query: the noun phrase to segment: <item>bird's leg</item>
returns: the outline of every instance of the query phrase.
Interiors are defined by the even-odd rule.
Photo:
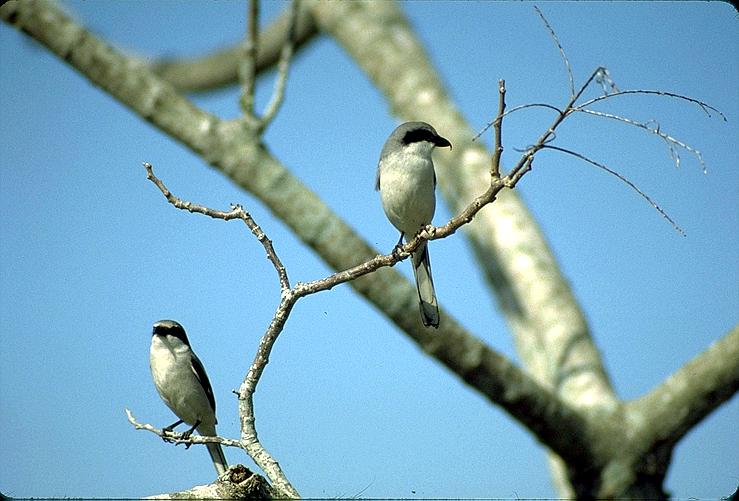
[[[174,429],[174,428],[178,426],[184,422],[183,420],[179,420],[174,423],[162,429],[163,432],[167,433],[171,433]]]
[[[402,244],[404,236],[404,235],[403,231],[402,233],[401,231],[399,240],[393,249],[392,254],[399,254],[401,251]]]
[[[172,439],[168,438],[167,435],[172,434],[174,428],[178,426],[184,422],[183,420],[179,420],[174,423],[162,429],[163,435],[162,437],[163,441],[168,442],[172,442]]]
[[[201,420],[197,420],[195,424],[189,429],[183,433],[181,437],[184,440],[188,440],[197,427],[201,424]],[[184,445],[187,450],[193,444],[189,443]]]

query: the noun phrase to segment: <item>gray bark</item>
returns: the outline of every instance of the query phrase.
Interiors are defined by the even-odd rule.
[[[417,319],[415,289],[393,269],[382,269],[351,284],[418,345],[492,402],[500,405],[551,450],[555,482],[562,494],[583,497],[664,497],[663,483],[673,447],[691,427],[736,393],[739,383],[739,327],[734,329],[644,397],[630,402],[620,402],[613,390],[581,310],[534,220],[514,192],[502,192],[494,204],[481,212],[466,231],[512,331],[525,369],[518,367],[467,331],[446,311],[440,332],[430,335]],[[197,108],[148,67],[104,44],[47,1],[9,2],[0,7],[0,18],[31,36],[109,94],[188,148],[262,201],[333,269],[345,269],[374,257],[378,253],[276,159],[256,135],[240,121],[226,122]],[[439,185],[453,211],[462,207],[489,186],[489,152],[469,140],[475,135],[453,104],[410,27],[395,4],[386,2],[306,3],[315,24],[339,42],[385,94],[393,110],[401,117],[431,121],[455,144],[452,156],[438,165]]]

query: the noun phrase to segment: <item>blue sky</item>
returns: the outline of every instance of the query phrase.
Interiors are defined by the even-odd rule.
[[[141,161],[153,162],[158,175],[181,197],[219,209],[242,202],[272,239],[294,282],[321,278],[330,271],[253,198],[4,23],[0,27],[0,319],[0,359],[0,491],[11,496],[143,496],[209,482],[214,475],[205,449],[168,446],[152,434],[133,430],[124,416],[126,406],[142,421],[163,427],[174,419],[155,391],[147,368],[151,323],[164,317],[180,320],[207,369],[217,398],[220,435],[238,437],[237,389],[278,301],[278,284],[258,242],[241,226],[175,211],[146,179]],[[607,66],[620,88],[664,89],[703,100],[725,112],[729,122],[707,117],[697,106],[656,97],[620,97],[599,108],[643,121],[654,119],[668,132],[702,151],[709,174],[686,152],[676,170],[662,141],[641,131],[584,115],[561,129],[556,141],[616,168],[653,197],[687,232],[684,239],[624,184],[573,158],[546,151],[520,186],[584,309],[618,393],[625,399],[641,396],[735,325],[739,308],[739,180],[736,167],[739,110],[737,12],[727,3],[541,3],[568,54],[579,83],[599,65]],[[304,497],[553,497],[544,453],[530,434],[423,354],[347,286],[300,301],[278,343],[255,398],[259,435]],[[381,144],[396,123],[382,97],[333,40],[315,41],[293,64],[285,106],[264,139],[271,151],[379,249],[389,251],[397,238],[372,187]],[[530,3],[415,2],[402,4],[463,114],[481,128],[495,111],[497,79],[506,78],[509,106],[530,102],[564,103],[568,82],[558,53]],[[244,31],[244,5],[236,2],[75,2],[64,3],[81,22],[118,46],[141,55],[193,55],[236,42]],[[739,480],[739,405],[736,396],[690,433],[676,449],[666,486],[677,498],[730,495]],[[431,244],[437,291],[443,306],[498,351],[516,359],[512,341],[461,234]],[[504,132],[507,164],[551,122],[546,110],[511,115]],[[226,119],[239,116],[237,88],[194,97],[198,105]],[[285,5],[268,1],[262,8],[266,22]],[[252,464],[239,450],[227,449],[229,461]],[[260,104],[269,97],[270,77],[257,89]],[[441,225],[450,215],[441,203],[435,221]]]

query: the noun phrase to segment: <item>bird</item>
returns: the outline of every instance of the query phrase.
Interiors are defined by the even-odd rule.
[[[179,419],[171,425],[164,428],[165,433],[184,423],[192,427],[183,434],[183,438],[188,438],[196,430],[202,436],[216,436],[216,404],[212,388],[202,363],[192,349],[183,326],[174,320],[161,320],[153,324],[153,329],[150,350],[150,369],[155,386],[160,396],[165,403]],[[208,443],[206,445],[219,478],[227,470],[228,465],[220,443]]]
[[[383,209],[388,219],[401,234],[398,246],[402,243],[404,236],[408,240],[413,238],[422,228],[431,223],[435,210],[435,191],[436,179],[432,157],[432,153],[435,147],[452,147],[450,141],[439,135],[431,125],[425,122],[414,121],[403,123],[393,130],[385,142],[381,152],[377,170],[375,190],[379,190]],[[432,278],[427,242],[423,242],[421,246],[413,252],[411,257],[418,295],[422,322],[424,326],[438,328],[440,319],[437,301]]]

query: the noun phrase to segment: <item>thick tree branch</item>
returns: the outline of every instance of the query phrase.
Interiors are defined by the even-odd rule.
[[[588,464],[593,462],[588,445],[587,424],[584,418],[564,404],[547,389],[540,386],[503,357],[495,353],[477,339],[463,335],[441,342],[433,336],[428,336],[423,348],[444,363],[471,386],[484,389],[487,396],[528,427],[542,442],[558,452],[573,464]],[[274,459],[264,449],[257,438],[252,398],[276,340],[284,328],[294,304],[302,297],[333,288],[337,285],[358,279],[383,267],[391,266],[410,255],[424,241],[449,236],[462,226],[469,223],[482,208],[493,202],[502,190],[513,188],[531,163],[533,156],[527,152],[509,175],[503,178],[491,176],[489,189],[441,228],[430,226],[410,241],[388,255],[376,256],[366,262],[325,278],[297,285],[290,290],[284,269],[277,258],[271,259],[276,268],[285,275],[280,304],[267,331],[260,341],[259,349],[239,392],[242,421],[242,442],[252,458],[267,472],[277,488],[291,496],[297,496]],[[144,163],[148,178],[156,185],[171,204],[177,208],[224,220],[243,219],[254,233],[256,225],[240,206],[236,206],[229,212],[219,211],[181,200],[170,192],[154,174],[150,164]],[[505,108],[504,96],[505,88],[501,81],[499,113],[501,117]],[[545,133],[532,148],[538,149],[549,135]],[[272,248],[264,245],[268,255],[275,252]],[[558,120],[548,130],[553,131],[562,120]]]
[[[539,228],[519,198],[512,192],[503,192],[493,206],[481,212],[467,230],[478,258],[497,294],[499,303],[515,335],[518,349],[528,369],[542,384],[554,387],[571,405],[615,410],[617,402],[599,355],[590,335],[585,319]],[[354,2],[337,4],[313,1],[309,4],[320,28],[334,37],[386,96],[394,112],[405,119],[426,120],[445,133],[455,146],[452,152],[439,157],[436,161],[439,185],[453,212],[458,212],[480,194],[481,187],[487,186],[490,173],[490,154],[472,140],[474,133],[448,97],[438,74],[397,5],[390,2]]]
[[[719,406],[731,398],[739,389],[739,324],[722,338],[716,341],[704,352],[692,359],[648,394],[627,404],[627,408],[639,437],[639,442],[648,450],[659,444],[675,444],[697,423]]]
[[[418,320],[415,288],[390,267],[422,240],[450,235],[459,227],[454,220],[441,227],[431,227],[404,247],[402,255],[381,256],[280,164],[260,141],[257,131],[242,127],[239,122],[225,122],[198,109],[144,67],[104,44],[45,1],[8,2],[0,8],[0,17],[29,34],[127,106],[201,156],[261,200],[334,269],[346,270],[310,283],[318,292],[347,281],[403,329],[421,348],[439,360],[488,399],[502,406],[572,466],[602,467],[605,453],[598,438],[610,434],[620,439],[633,424],[613,421],[619,408],[580,310],[535,224],[510,189],[531,169],[534,153],[545,146],[559,119],[502,179],[491,181],[490,155],[469,140],[473,135],[447,98],[417,41],[394,5],[387,3],[330,4],[314,3],[312,7],[320,21],[355,57],[379,84],[401,115],[430,120],[456,144],[453,154],[439,158],[441,183],[463,223],[475,218],[469,229],[480,259],[499,293],[499,300],[513,328],[520,351],[534,379],[466,331],[445,311],[441,330],[431,333]],[[679,390],[688,378],[676,373],[675,398],[685,402],[691,418],[656,433],[657,437],[678,436],[713,409],[709,387],[696,387],[699,397],[687,397]],[[297,296],[311,293],[300,284],[291,290],[285,274],[281,304],[257,354],[267,362],[272,343],[284,324]],[[736,391],[736,367],[714,373],[707,362],[691,368],[717,381],[719,400]],[[246,396],[259,378],[257,373],[246,376],[239,404],[251,405]],[[635,402],[630,417],[640,417],[641,407]],[[736,330],[725,338],[737,345]],[[481,208],[493,198],[498,201],[490,208]],[[238,206],[221,215],[236,214]],[[242,442],[249,446],[249,437],[242,436]],[[183,209],[205,213],[183,205]]]
[[[181,91],[207,91],[238,83],[238,69],[244,57],[245,45],[241,42],[235,45],[198,58],[173,60],[163,60],[152,63],[151,68],[155,73]],[[290,10],[286,9],[282,14],[259,34],[256,68],[257,74],[269,69],[278,63],[290,25]],[[317,28],[310,13],[305,7],[300,7],[295,30],[295,50],[299,50],[307,46],[318,34]]]
[[[212,165],[259,198],[334,269],[347,269],[376,256],[377,252],[269,154],[265,147],[235,123],[223,122],[192,105],[170,86],[85,31],[55,7],[45,2],[10,2],[0,8],[0,15],[57,53],[87,77],[165,132],[208,160]],[[394,269],[384,268],[350,283],[388,316],[424,350],[438,359],[478,391],[522,420],[535,422],[537,437],[564,455],[585,445],[580,423],[552,420],[553,416],[571,414],[528,376],[464,329],[446,312],[441,312],[445,319],[437,333],[430,334],[418,319],[416,289]],[[539,401],[530,414],[524,412],[525,406],[516,403]],[[467,346],[477,355],[470,357],[458,349]],[[490,185],[489,170],[483,184]],[[534,417],[537,410],[547,414]]]

